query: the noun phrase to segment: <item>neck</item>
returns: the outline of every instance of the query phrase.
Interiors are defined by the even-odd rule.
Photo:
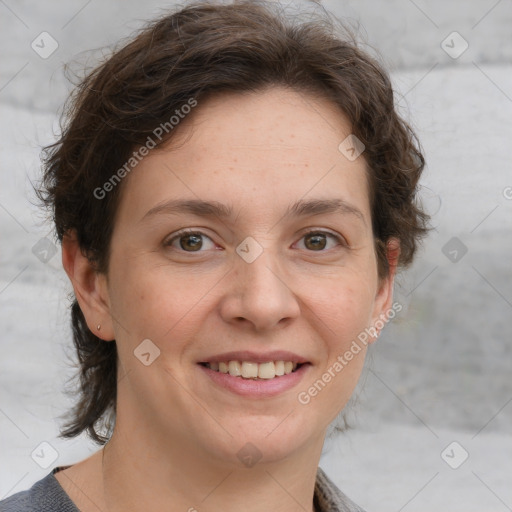
[[[187,445],[186,440],[178,443],[156,441],[157,437],[137,434],[137,430],[130,430],[129,437],[117,426],[109,443],[104,447],[102,464],[105,508],[108,512],[168,510],[195,512],[203,510],[211,510],[259,512],[271,510],[278,512],[313,511],[313,500],[317,469],[323,444],[323,435],[284,460],[257,463],[250,468],[215,459],[194,446]]]

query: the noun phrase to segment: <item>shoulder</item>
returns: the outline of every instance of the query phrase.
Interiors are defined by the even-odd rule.
[[[322,469],[318,466],[315,488],[314,500],[315,508],[318,512],[366,512],[357,505],[341,491],[338,488],[329,478]]]
[[[30,489],[19,492],[1,501],[0,502],[0,512],[79,512],[77,508],[64,491],[57,480],[54,476],[55,470],[40,480],[34,483]]]

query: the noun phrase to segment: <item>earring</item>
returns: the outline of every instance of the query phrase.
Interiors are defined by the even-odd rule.
[[[97,326],[97,327],[98,332],[101,328],[101,326],[99,323]]]

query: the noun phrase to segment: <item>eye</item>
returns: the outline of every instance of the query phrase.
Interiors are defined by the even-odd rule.
[[[316,252],[326,252],[324,250],[328,244],[329,239],[336,241],[338,245],[347,246],[346,242],[341,236],[325,231],[311,231],[302,236],[301,240],[305,240],[304,245],[309,250]]]
[[[204,247],[204,243],[203,239],[208,239],[211,243],[213,249],[215,245],[209,237],[200,231],[188,230],[182,230],[164,242],[164,246],[169,247],[169,246],[179,251],[188,252],[201,252]]]

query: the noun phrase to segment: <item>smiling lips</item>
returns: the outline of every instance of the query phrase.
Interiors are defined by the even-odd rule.
[[[230,360],[230,361],[211,362],[202,364],[211,370],[236,377],[240,377],[246,379],[271,379],[289,374],[296,370],[301,365],[296,362],[279,360],[260,363],[249,361]]]
[[[272,398],[292,389],[298,385],[313,365],[313,361],[286,350],[275,350],[262,353],[257,351],[246,350],[227,352],[207,356],[203,359],[198,361],[198,365],[203,371],[205,376],[214,383],[214,390],[218,386],[245,398],[258,400]]]

